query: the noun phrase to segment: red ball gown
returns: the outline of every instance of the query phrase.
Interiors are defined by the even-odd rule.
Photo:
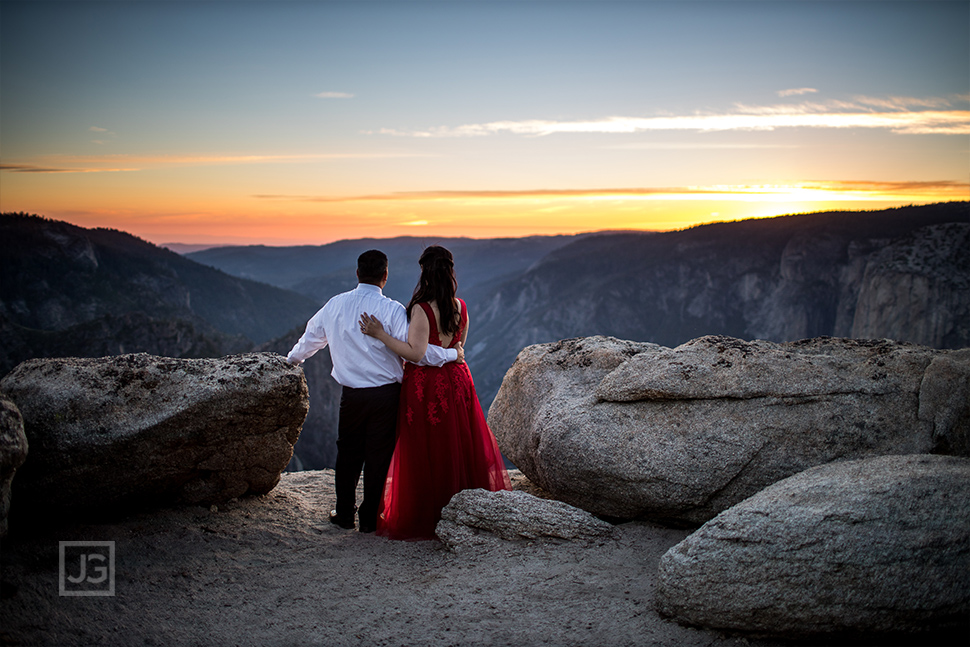
[[[419,366],[408,362],[405,367],[400,400],[397,431],[398,436],[385,487],[382,511],[378,519],[377,534],[394,539],[419,540],[436,538],[435,528],[441,517],[441,510],[458,491],[480,487],[492,491],[512,489],[497,442],[487,424],[467,364],[448,363],[441,367]],[[434,314],[428,303],[420,303],[430,322],[429,344],[441,345]],[[457,344],[467,324],[467,309],[463,300],[459,300],[461,307],[460,326],[448,347]]]

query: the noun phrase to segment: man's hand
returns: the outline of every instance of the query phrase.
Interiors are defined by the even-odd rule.
[[[455,348],[458,354],[455,362],[462,365],[465,361],[465,355],[463,346],[462,342],[458,342]]]

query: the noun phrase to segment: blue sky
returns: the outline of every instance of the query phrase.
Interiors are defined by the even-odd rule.
[[[433,231],[442,235],[519,235],[613,228],[665,229],[699,222],[834,207],[874,208],[912,202],[970,198],[970,2],[392,2],[39,2],[0,4],[0,209],[32,211],[86,225],[119,227],[157,241],[316,242],[358,236]]]

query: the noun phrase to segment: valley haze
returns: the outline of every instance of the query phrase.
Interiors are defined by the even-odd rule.
[[[180,255],[119,231],[87,228],[24,214],[6,214],[1,221],[0,325],[7,341],[0,353],[0,374],[29,357],[97,356],[136,352],[178,357],[208,357],[257,349],[286,354],[299,337],[308,318],[333,295],[355,287],[356,256],[367,249],[380,248],[389,256],[388,296],[406,304],[418,277],[417,257],[427,244],[442,244],[454,253],[460,295],[468,303],[471,320],[467,359],[486,412],[517,352],[530,345],[595,334],[673,347],[709,333],[780,342],[820,336],[892,338],[938,348],[970,346],[969,202],[954,202],[867,212],[825,212],[704,225],[676,232],[605,232],[576,235],[489,239],[405,237],[340,241],[329,245],[216,247]],[[303,365],[312,403],[291,469],[332,467],[339,387],[330,377],[329,354],[325,349]]]

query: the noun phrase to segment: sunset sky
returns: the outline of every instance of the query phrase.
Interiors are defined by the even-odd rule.
[[[626,1],[259,2],[255,1],[3,2],[0,8],[0,211],[27,211],[81,225],[119,228],[156,243],[319,244],[339,239],[404,235],[494,237],[626,229],[669,230],[697,223],[833,209],[877,209],[895,205],[970,199],[970,2],[648,2]]]

